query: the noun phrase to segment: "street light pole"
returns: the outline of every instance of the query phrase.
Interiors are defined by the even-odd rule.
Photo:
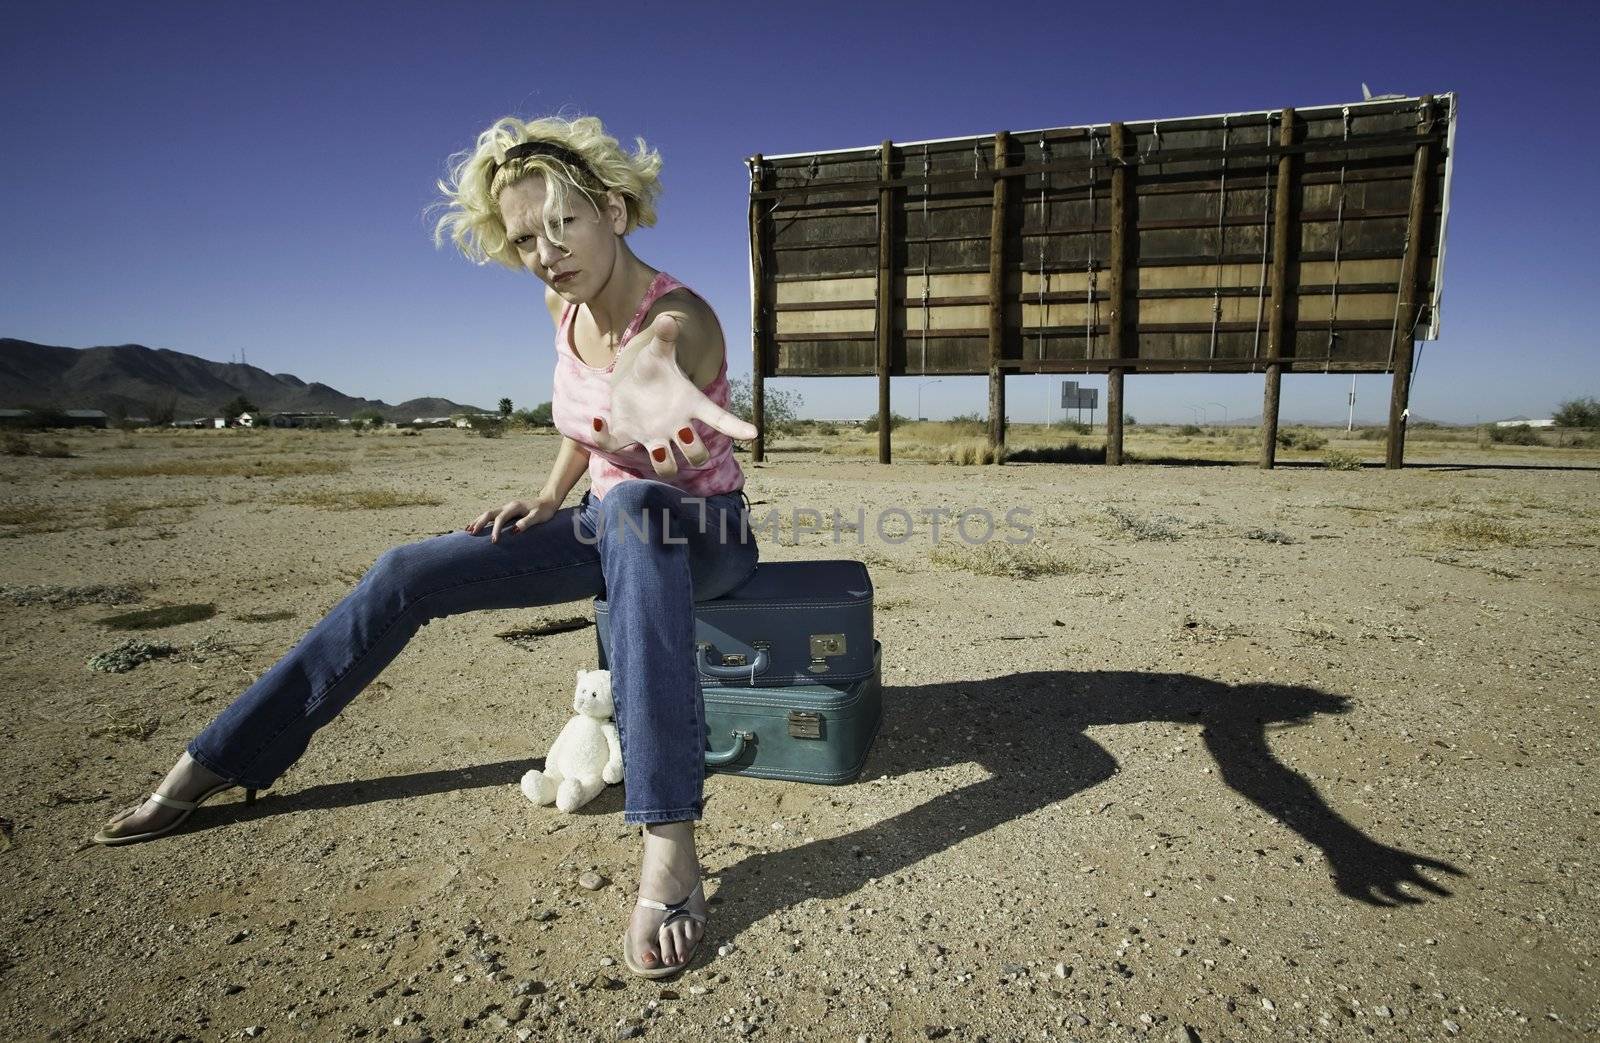
[[[1227,425],[1229,421],[1229,414],[1226,405],[1218,402],[1213,402],[1209,405],[1216,405],[1224,412],[1224,425]]]
[[[917,417],[918,421],[926,419],[922,412],[921,403],[921,395],[924,387],[935,383],[942,382],[938,379],[924,381],[920,383],[917,390]]]

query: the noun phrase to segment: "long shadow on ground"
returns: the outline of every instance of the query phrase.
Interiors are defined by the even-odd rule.
[[[1408,904],[1451,893],[1433,877],[1462,876],[1461,870],[1441,861],[1370,838],[1338,814],[1306,779],[1273,757],[1267,742],[1268,729],[1306,724],[1319,714],[1345,714],[1349,699],[1306,687],[1265,684],[1231,685],[1188,675],[1133,672],[1022,672],[984,680],[885,688],[883,731],[864,769],[863,779],[976,763],[992,777],[941,795],[871,826],[781,851],[750,854],[721,872],[718,933],[727,937],[807,897],[838,898],[988,830],[1090,790],[1116,772],[1115,758],[1084,733],[1090,727],[1153,721],[1196,724],[1225,784],[1324,852],[1335,890],[1350,899],[1378,906]],[[535,761],[505,762],[311,787],[248,808],[231,803],[206,816],[200,830],[271,815],[342,807],[465,789],[513,785]],[[613,786],[581,813],[612,815],[621,809],[621,790]],[[871,862],[851,856],[853,846],[875,856]]]

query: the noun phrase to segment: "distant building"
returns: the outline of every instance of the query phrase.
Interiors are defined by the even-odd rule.
[[[1555,423],[1552,418],[1532,419],[1521,417],[1511,418],[1511,419],[1496,421],[1495,426],[1503,428],[1507,427],[1526,426],[1532,428],[1539,428],[1554,427]]]
[[[339,424],[340,418],[330,412],[282,412],[270,414],[258,414],[255,420],[258,426],[264,416],[267,424],[274,428],[310,428],[333,427]]]

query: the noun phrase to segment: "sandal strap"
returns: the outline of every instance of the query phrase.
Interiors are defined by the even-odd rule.
[[[707,922],[707,917],[693,912],[687,909],[687,904],[697,891],[701,891],[703,880],[696,882],[695,888],[681,900],[670,905],[642,897],[638,898],[638,904],[646,907],[664,911],[669,914],[663,921],[663,926],[682,916],[688,916],[702,923]]]
[[[159,804],[174,809],[192,811],[198,806],[198,802],[184,801],[169,797],[154,791],[149,798]]]

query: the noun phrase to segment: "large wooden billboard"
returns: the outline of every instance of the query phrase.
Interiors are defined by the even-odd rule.
[[[878,375],[884,411],[890,375],[990,375],[991,418],[1003,416],[1004,374],[1109,373],[1113,433],[1120,444],[1120,378],[1138,372],[1264,372],[1273,426],[1280,372],[1395,372],[1399,388],[1410,368],[1413,339],[1437,337],[1456,105],[1452,94],[1307,108],[1069,127],[749,159],[755,377]],[[1003,424],[991,419],[992,438],[1003,439]]]

